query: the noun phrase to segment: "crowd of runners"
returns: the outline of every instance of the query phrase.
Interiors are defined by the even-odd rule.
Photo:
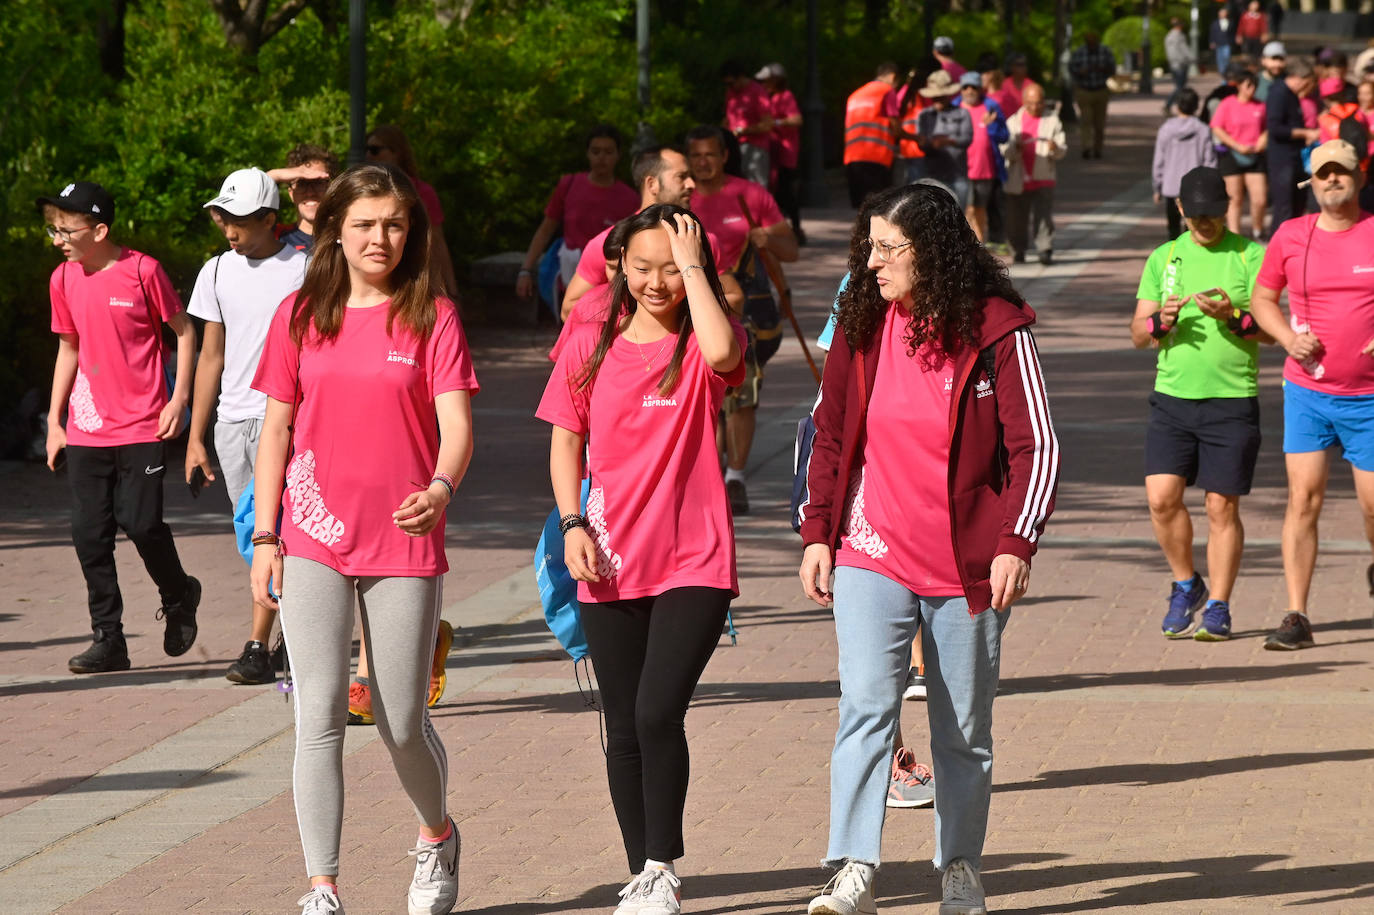
[[[441,207],[400,128],[382,124],[367,136],[367,161],[343,170],[330,150],[301,144],[280,168],[234,170],[203,206],[229,246],[202,267],[185,308],[160,263],[113,238],[116,202],[103,187],[80,180],[37,202],[62,262],[51,278],[52,328],[59,338],[48,427],[48,467],[66,465],[73,492],[72,535],[88,592],[93,642],[67,664],[80,675],[130,668],[113,553],[117,528],[127,532],[160,592],[165,653],[180,657],[196,642],[202,585],[182,567],[162,506],[169,441],[189,430],[183,476],[193,495],[222,478],[249,565],[245,645],[225,676],[238,684],[273,684],[289,667],[297,728],[294,793],[309,886],[299,903],[307,915],[344,911],[338,884],[345,724],[376,724],[418,820],[408,912],[449,913],[457,901],[460,835],[447,810],[447,757],[427,712],[442,696],[452,629],[441,617],[445,513],[473,454],[471,398],[479,388],[459,314]],[[799,434],[793,522],[804,540],[799,577],[803,594],[835,613],[841,698],[831,768],[830,881],[808,906],[811,915],[872,913],[885,809],[933,807],[942,915],[986,913],[980,868],[992,786],[992,716],[1003,633],[1055,503],[1060,457],[1034,338],[1035,313],[1010,282],[1007,262],[1054,263],[1054,192],[1069,138],[1021,53],[964,68],[943,35],[913,69],[884,64],[847,99],[844,166],[856,220],[829,322],[818,343],[827,352],[814,409]],[[802,115],[781,64],[722,66],[725,120],[688,130],[681,144],[626,150],[619,130],[601,124],[586,134],[587,170],[559,177],[517,274],[516,294],[544,298],[562,323],[537,417],[550,425],[550,479],[564,551],[605,713],[608,784],[630,871],[616,915],[677,915],[689,765],[684,716],[739,593],[733,518],[751,511],[745,477],[769,358],[780,348],[789,307],[779,266],[803,255],[797,172]],[[1129,328],[1133,345],[1159,351],[1143,461],[1149,512],[1172,577],[1162,629],[1167,637],[1225,641],[1244,539],[1238,501],[1249,492],[1259,451],[1258,346],[1285,347],[1284,448],[1290,489],[1282,543],[1289,608],[1265,647],[1292,650],[1314,644],[1306,609],[1331,445],[1342,445],[1374,543],[1374,217],[1359,208],[1371,148],[1361,89],[1345,82],[1342,59],[1290,60],[1272,43],[1264,48],[1264,76],[1238,70],[1209,108],[1180,82],[1156,144],[1155,191],[1170,213],[1170,238],[1147,259]],[[1091,31],[1068,57],[1085,160],[1110,154],[1107,108],[1116,59]],[[1206,490],[1207,579],[1194,570],[1187,486]],[[930,765],[900,723],[903,698],[926,702]],[[362,622],[357,670],[349,675],[355,608]],[[1241,233],[1244,194],[1251,194],[1251,233]],[[284,185],[298,221],[280,221]]]

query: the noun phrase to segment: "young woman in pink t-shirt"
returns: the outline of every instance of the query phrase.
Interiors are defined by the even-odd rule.
[[[1227,227],[1232,233],[1241,234],[1244,199],[1249,194],[1252,232],[1257,240],[1263,235],[1268,196],[1268,180],[1265,153],[1267,146],[1266,111],[1264,103],[1254,98],[1259,83],[1254,73],[1246,71],[1237,82],[1237,94],[1222,99],[1209,122],[1214,139],[1224,150],[1218,157],[1218,168],[1223,176],[1228,196]]]
[[[628,219],[609,311],[614,316],[574,336],[562,351],[536,414],[553,425],[550,469],[564,534],[566,566],[578,583],[581,616],[606,711],[609,788],[633,875],[617,913],[678,913],[681,893],[672,862],[684,854],[682,829],[689,760],[683,720],[695,686],[719,639],[731,599],[738,594],[732,519],[715,447],[715,422],[727,387],[743,382],[745,333],[729,314],[702,224],[688,210],[670,205],[655,205]],[[579,503],[584,451],[591,485],[584,516]]]
[[[453,302],[433,294],[429,258],[431,228],[420,195],[399,168],[361,164],[334,180],[317,213],[317,244],[301,290],[283,302],[274,319],[252,387],[269,396],[255,468],[256,529],[251,580],[255,602],[273,608],[272,581],[280,586],[280,619],[294,673],[296,712],[295,802],[311,889],[300,901],[306,915],[340,912],[336,886],[343,807],[342,751],[355,601],[362,611],[376,725],[420,822],[415,875],[408,894],[409,913],[448,913],[456,900],[459,836],[446,811],[447,756],[425,708],[432,653],[440,621],[445,511],[472,453],[470,397],[478,388]]]

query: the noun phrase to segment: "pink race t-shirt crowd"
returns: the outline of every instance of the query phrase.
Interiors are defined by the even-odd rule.
[[[605,188],[594,184],[585,172],[565,175],[556,186],[544,211],[545,216],[562,224],[564,245],[567,249],[582,250],[594,237],[613,226],[617,221],[636,212],[640,202],[639,196],[627,185],[617,180]]]

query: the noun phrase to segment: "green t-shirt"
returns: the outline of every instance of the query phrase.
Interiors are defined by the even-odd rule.
[[[1180,310],[1176,327],[1160,344],[1155,391],[1179,398],[1188,399],[1257,397],[1257,341],[1236,337],[1223,322],[1204,314],[1191,299]],[[1212,247],[1198,246],[1187,232],[1156,249],[1146,261],[1136,298],[1162,303],[1169,295],[1191,295],[1219,287],[1227,292],[1234,307],[1248,312],[1251,295],[1263,260],[1264,246],[1229,231]]]

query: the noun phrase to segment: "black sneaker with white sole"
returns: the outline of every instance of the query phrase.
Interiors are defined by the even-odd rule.
[[[165,620],[164,641],[164,651],[168,656],[178,657],[186,653],[194,644],[198,631],[196,612],[202,596],[202,585],[194,576],[187,576],[186,592],[178,604],[162,606],[156,614],[156,619]]]
[[[1266,650],[1294,650],[1313,647],[1315,643],[1310,622],[1304,613],[1290,612],[1283,619],[1279,628],[1269,635],[1264,644]]]
[[[246,643],[240,656],[231,666],[226,674],[226,679],[236,683],[250,685],[260,685],[275,682],[276,676],[271,656],[263,642],[251,640]]]

